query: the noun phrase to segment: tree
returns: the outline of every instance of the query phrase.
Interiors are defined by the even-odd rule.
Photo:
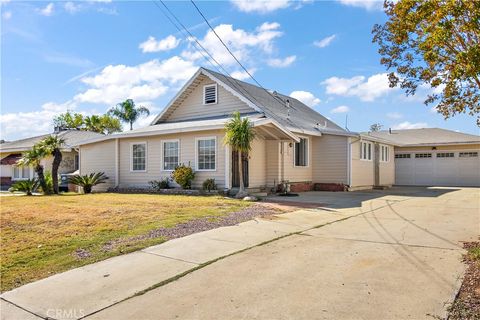
[[[134,102],[132,99],[128,99],[123,102],[118,104],[113,108],[109,110],[108,114],[118,118],[121,121],[130,124],[130,130],[134,129],[133,128],[133,123],[139,119],[143,115],[149,115],[150,111],[146,108],[142,106],[136,107]]]
[[[92,173],[88,175],[76,175],[70,178],[69,182],[75,185],[82,187],[85,194],[87,194],[91,193],[92,189],[92,187],[106,182],[109,178],[106,176],[104,172],[99,172],[97,173]]]
[[[102,115],[98,115],[84,116],[79,113],[71,113],[69,110],[65,113],[59,115],[54,118],[54,126],[66,129],[72,129],[96,132],[106,134],[111,134],[115,132],[122,132],[122,127],[120,122],[118,119],[107,114]]]
[[[54,121],[54,126],[57,127],[68,129],[76,129],[80,130],[83,127],[84,123],[84,117],[82,114],[78,113],[73,113],[69,111],[66,112],[55,117],[54,116],[53,123]]]
[[[449,0],[427,1],[404,0],[392,1],[387,0],[384,5],[385,11],[389,19],[384,25],[375,25],[373,29],[373,42],[378,44],[382,64],[392,71],[389,75],[390,86],[403,88],[407,95],[414,95],[419,87],[432,90],[423,103],[428,104],[438,103],[435,107],[446,119],[460,113],[467,113],[474,115],[480,113],[480,1],[467,1]],[[477,115],[477,124],[480,125],[480,119]]]
[[[17,161],[16,166],[33,166],[34,170],[37,175],[40,185],[45,194],[49,194],[49,190],[46,183],[44,173],[44,169],[41,164],[41,160],[47,156],[44,149],[36,145],[34,145],[32,149],[27,151],[23,153],[21,158]]]
[[[53,185],[53,191],[56,195],[59,193],[58,178],[58,169],[61,163],[62,159],[62,155],[61,148],[65,142],[64,140],[55,135],[50,135],[40,141],[38,147],[44,150],[45,154],[50,155],[54,157],[52,164],[52,172],[51,170]]]
[[[239,191],[237,194],[237,198],[242,198],[248,194],[245,191],[243,177],[243,173],[242,158],[243,154],[248,154],[251,149],[251,144],[255,137],[255,133],[253,129],[252,124],[248,118],[242,119],[238,111],[233,113],[232,119],[228,121],[225,125],[225,129],[226,131],[224,141],[224,145],[229,145],[232,149],[238,153],[239,173],[239,180],[240,184]]]
[[[382,125],[379,123],[375,123],[371,125],[370,128],[370,132],[377,132],[381,130],[383,126],[384,125]]]

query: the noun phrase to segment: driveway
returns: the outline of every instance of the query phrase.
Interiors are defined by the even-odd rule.
[[[200,257],[189,253],[191,248],[183,243],[183,252],[173,251],[166,246],[144,250],[165,257],[173,257],[183,263],[199,264],[194,270],[180,274],[172,281],[160,282],[142,294],[112,303],[85,314],[87,319],[340,319],[432,319],[445,316],[445,309],[458,290],[464,270],[461,258],[463,251],[461,241],[477,240],[479,233],[480,188],[395,188],[391,190],[343,193],[320,192],[305,193],[296,198],[272,199],[285,201],[308,202],[319,207],[277,217],[272,221],[284,228],[280,238],[273,239],[217,260],[200,234],[194,239],[206,248]],[[211,233],[207,238],[221,240],[224,244],[255,243],[252,239],[265,238],[266,229],[250,228],[231,239],[231,232]],[[27,297],[33,298],[33,283],[29,290],[8,293],[4,298],[30,312]],[[288,233],[292,220],[303,229],[292,234]],[[323,223],[313,226],[309,223],[318,216]],[[66,288],[73,287],[73,282],[62,281]],[[64,296],[70,294],[68,290],[60,293]],[[103,292],[99,300],[110,292]],[[202,260],[206,254],[211,256],[206,260]],[[79,284],[74,290],[83,290]],[[251,227],[255,222],[245,223]],[[256,221],[262,225],[268,222]],[[122,291],[128,291],[128,285]]]

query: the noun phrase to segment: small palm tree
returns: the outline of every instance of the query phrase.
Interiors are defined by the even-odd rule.
[[[108,180],[108,178],[105,174],[104,172],[100,172],[96,173],[92,173],[89,175],[76,175],[70,178],[69,182],[75,185],[82,187],[85,194],[91,193],[92,189],[92,187],[106,182],[104,181]]]
[[[52,164],[52,170],[51,172],[53,184],[53,191],[56,195],[59,193],[58,178],[58,170],[62,160],[62,153],[60,149],[64,145],[65,141],[57,136],[56,135],[52,135],[45,138],[40,141],[39,146],[44,149],[46,154],[54,157]]]
[[[224,140],[224,144],[229,146],[234,150],[232,151],[237,151],[239,159],[239,180],[240,184],[239,191],[237,194],[237,198],[242,198],[248,194],[245,191],[243,177],[242,158],[243,154],[248,154],[251,149],[251,144],[255,137],[255,133],[253,129],[252,124],[248,118],[242,119],[239,112],[234,112],[232,119],[225,124],[225,128],[226,132]]]
[[[116,117],[123,122],[130,123],[130,130],[134,129],[133,128],[133,123],[139,119],[141,115],[145,115],[149,116],[150,112],[147,108],[142,106],[136,107],[132,99],[128,99],[123,102],[118,104],[113,108],[108,111],[108,114]]]
[[[42,164],[41,166],[41,160],[47,156],[45,150],[37,145],[34,145],[32,149],[27,151],[23,153],[21,158],[17,161],[16,166],[33,166],[34,170],[37,175],[39,183],[44,193],[49,194],[49,190],[47,187],[44,174],[44,169]]]
[[[33,192],[34,192],[38,189],[39,185],[39,183],[37,179],[29,179],[27,180],[23,180],[15,182],[8,191],[13,192],[18,191],[26,193],[26,195],[31,196]]]

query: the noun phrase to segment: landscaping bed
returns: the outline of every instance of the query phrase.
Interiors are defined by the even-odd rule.
[[[47,196],[32,196],[2,197],[0,209],[0,226],[2,231],[1,248],[1,292],[6,291],[30,282],[70,269],[161,243],[167,240],[222,226],[233,225],[256,217],[279,213],[279,209],[255,203],[215,196],[201,196],[103,193],[104,194]]]

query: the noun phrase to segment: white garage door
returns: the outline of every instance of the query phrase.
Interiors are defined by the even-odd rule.
[[[480,186],[480,163],[479,152],[465,151],[434,151],[410,152],[399,152],[395,154],[395,183],[398,185],[438,186]]]

